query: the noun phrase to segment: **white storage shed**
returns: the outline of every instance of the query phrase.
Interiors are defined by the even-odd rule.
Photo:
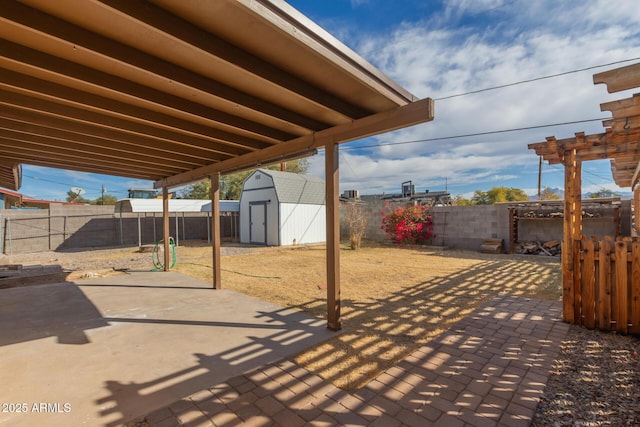
[[[273,246],[280,246],[326,242],[325,184],[323,179],[292,173],[262,169],[258,169],[245,179],[240,199],[240,242]]]

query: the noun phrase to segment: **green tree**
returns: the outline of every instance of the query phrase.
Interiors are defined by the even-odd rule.
[[[471,204],[476,205],[483,205],[490,204],[488,193],[480,190],[475,190],[473,195],[471,199]]]
[[[616,193],[613,191],[605,188],[601,188],[601,189],[594,193],[591,193],[589,197],[592,198],[607,198],[620,197],[620,194]]]
[[[540,200],[561,200],[562,198],[561,196],[548,187],[544,187],[541,191],[540,198]]]
[[[69,202],[85,204],[89,204],[91,201],[82,197],[81,194],[78,194],[70,190],[67,192],[67,196],[66,201]]]
[[[104,196],[101,196],[91,202],[91,204],[96,205],[115,205],[117,200],[117,197],[113,195],[108,194],[104,194]]]
[[[452,204],[456,206],[466,206],[471,205],[473,204],[471,200],[467,199],[460,195],[454,196],[454,197],[452,201]]]
[[[205,180],[186,186],[180,193],[180,197],[187,199],[199,199],[201,200],[210,198],[210,180]]]
[[[223,200],[239,200],[244,180],[256,169],[252,169],[236,173],[222,176],[220,180],[220,198]],[[179,195],[183,198],[192,199],[206,199],[210,198],[210,180],[205,180],[188,186],[183,189]],[[307,172],[309,165],[308,159],[300,159],[286,162],[286,171],[290,172],[303,174]],[[281,166],[280,163],[264,167],[263,169],[280,170]]]
[[[526,201],[530,199],[523,190],[517,188],[499,187],[494,187],[487,191],[476,190],[471,200],[472,204],[485,205],[499,203],[521,201]]]

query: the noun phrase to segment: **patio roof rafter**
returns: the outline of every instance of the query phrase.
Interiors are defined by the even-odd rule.
[[[548,137],[545,142],[529,144],[529,149],[533,149],[540,156],[551,164],[565,164],[564,153],[568,150],[575,150],[576,159],[580,161],[611,159],[612,174],[616,184],[622,187],[633,187],[638,184],[640,173],[640,94],[635,94],[631,97],[599,104],[602,111],[611,111],[612,119],[602,122],[606,129],[604,133],[588,135],[581,133],[576,133],[574,138],[570,138],[558,140],[554,137]],[[606,83],[609,92],[615,92],[640,87],[640,64],[635,64],[594,75],[594,83]]]
[[[336,155],[325,167],[331,174],[327,195],[334,203],[327,203],[327,242],[327,278],[328,328],[340,329],[339,243],[337,194],[339,190],[337,146],[341,143],[433,120],[435,106],[430,98],[417,98],[283,0],[85,0],[5,0],[0,9],[0,143],[0,186],[16,190],[21,186],[21,163],[148,180],[163,191],[165,268],[169,267],[168,189],[204,179],[212,181],[213,286],[220,289],[219,226],[215,213],[219,207],[219,176],[235,171],[309,155],[326,146]]]

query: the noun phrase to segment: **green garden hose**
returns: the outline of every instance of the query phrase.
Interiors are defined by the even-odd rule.
[[[160,270],[164,270],[165,266],[164,263],[164,259],[160,260],[160,246],[163,240],[159,240],[156,244],[152,253],[152,260],[154,267],[153,271]],[[174,239],[171,237],[169,237],[169,243],[171,254],[171,263],[169,268],[173,268],[175,266],[177,258]]]

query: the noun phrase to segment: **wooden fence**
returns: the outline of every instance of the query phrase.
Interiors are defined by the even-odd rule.
[[[620,237],[615,240],[607,236],[600,241],[593,237],[589,239],[583,236],[581,240],[574,241],[574,276],[573,291],[574,316],[573,323],[580,324],[587,328],[625,333],[640,334],[640,238]]]

